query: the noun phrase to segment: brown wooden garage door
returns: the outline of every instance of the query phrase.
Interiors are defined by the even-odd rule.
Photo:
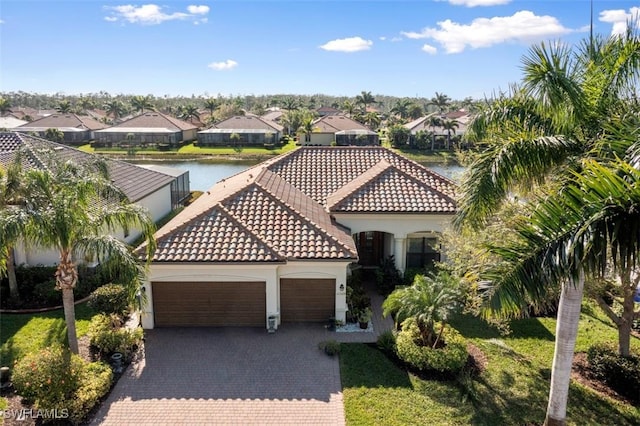
[[[331,317],[335,317],[335,279],[280,279],[280,294],[281,320],[284,322],[304,322],[325,321]]]
[[[265,282],[153,282],[152,289],[155,323],[156,327],[175,326],[265,326],[266,318],[266,305]]]

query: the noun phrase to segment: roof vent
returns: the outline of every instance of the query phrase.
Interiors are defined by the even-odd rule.
[[[63,147],[59,146],[57,146],[53,148],[55,152],[56,151],[60,151],[63,150]]]

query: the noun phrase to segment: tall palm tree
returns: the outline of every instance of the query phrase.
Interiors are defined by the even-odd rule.
[[[75,324],[75,314],[73,290],[78,280],[77,256],[105,261],[116,269],[122,283],[128,286],[131,300],[133,298],[144,270],[137,257],[125,243],[112,235],[134,227],[140,229],[149,246],[147,258],[155,247],[153,236],[154,226],[146,210],[138,205],[128,203],[125,197],[109,180],[105,166],[80,165],[69,162],[55,161],[55,153],[48,157],[53,160],[45,169],[27,171],[24,176],[24,184],[27,195],[24,209],[5,209],[0,212],[0,247],[20,237],[34,247],[51,248],[59,251],[60,259],[55,273],[56,289],[61,289],[69,347],[75,353],[79,352]]]
[[[363,118],[365,123],[370,129],[375,130],[377,129],[381,122],[381,119],[379,114],[375,112],[370,112],[365,114]]]
[[[421,105],[415,102],[413,102],[409,105],[407,113],[408,118],[412,119],[413,120],[417,119],[423,116],[424,114],[424,110]]]
[[[315,121],[314,117],[310,115],[306,116],[302,120],[301,124],[298,129],[298,132],[303,133],[305,136],[305,142],[309,142],[311,139],[311,135],[315,129],[314,123]]]
[[[434,114],[432,114],[428,119],[428,124],[431,128],[432,141],[431,146],[431,150],[433,151],[435,147],[435,143],[436,135],[435,131],[436,127],[441,126],[442,122],[441,118]]]
[[[370,91],[362,91],[361,94],[356,96],[356,104],[363,106],[362,107],[362,112],[366,112],[368,106],[377,103],[374,96],[372,95]]]
[[[126,108],[124,104],[121,100],[113,99],[105,103],[104,107],[107,115],[112,115],[114,123],[120,117],[126,113]]]
[[[483,109],[471,124],[471,140],[481,142],[483,149],[469,168],[462,181],[459,208],[454,221],[457,228],[465,225],[480,226],[499,209],[504,200],[526,188],[538,188],[546,182],[548,194],[557,194],[590,157],[606,164],[617,156],[622,157],[628,147],[621,140],[617,144],[606,138],[608,125],[613,117],[629,106],[628,99],[640,74],[640,41],[631,30],[626,35],[588,40],[575,48],[560,44],[533,46],[524,60],[524,77],[522,87],[512,87],[510,96],[502,95]],[[553,265],[540,263],[537,268],[553,276],[547,282],[561,285],[562,290],[560,298],[549,401],[545,424],[565,424],[570,374],[584,283],[584,265],[577,261],[571,264],[571,279],[562,279],[549,271]],[[536,292],[543,292],[544,281],[540,281]]]
[[[10,164],[4,170],[0,166],[0,210],[4,209],[17,208],[23,203],[24,192],[21,178],[22,170],[20,160],[18,157],[15,161]],[[10,298],[15,301],[20,301],[20,295],[15,270],[14,248],[13,243],[8,241],[4,247],[6,262],[5,266],[9,284]]]
[[[347,100],[345,100],[342,105],[341,110],[346,113],[348,117],[352,117],[356,109],[356,106],[354,102]]]
[[[432,105],[436,107],[441,115],[445,113],[448,109],[451,103],[451,98],[443,93],[435,92],[435,96],[431,98],[430,102],[426,105]]]
[[[132,97],[130,101],[131,105],[135,111],[141,113],[139,114],[144,114],[145,109],[150,110],[154,110],[153,97],[150,95],[144,96],[139,95]]]
[[[77,103],[77,104],[80,109],[82,113],[86,113],[89,110],[94,108],[95,107],[95,103],[92,98],[84,97],[80,97]]]
[[[181,119],[188,120],[192,123],[194,118],[198,118],[199,120],[200,115],[198,111],[198,108],[193,104],[188,104],[183,107],[182,112],[180,116]]]
[[[299,108],[300,104],[296,99],[290,96],[286,96],[288,97],[283,98],[280,102],[281,107],[287,111],[291,111],[295,110]]]
[[[442,121],[442,128],[447,131],[447,151],[450,147],[451,135],[451,133],[456,134],[456,130],[459,126],[459,122],[457,120],[453,119],[446,119]]]
[[[205,99],[204,106],[209,112],[210,116],[213,116],[214,113],[219,106],[220,105],[219,101],[215,98],[210,98],[206,100]]]
[[[412,104],[411,100],[404,98],[396,101],[393,107],[391,108],[390,113],[399,116],[404,121],[408,116],[409,109]]]

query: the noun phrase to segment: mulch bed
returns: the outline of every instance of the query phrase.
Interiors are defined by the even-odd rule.
[[[589,366],[586,353],[581,352],[574,355],[572,372],[571,377],[574,381],[578,382],[584,386],[588,387],[600,394],[621,402],[634,405],[634,403],[618,393],[607,385],[607,384],[594,377],[589,368]]]

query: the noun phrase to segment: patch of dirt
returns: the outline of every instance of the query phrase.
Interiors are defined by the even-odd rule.
[[[471,343],[468,343],[467,348],[469,355],[466,367],[464,367],[468,369],[474,374],[481,374],[486,368],[488,364],[488,360],[486,356],[482,350],[476,346]]]
[[[633,403],[623,396],[619,394],[605,383],[594,377],[589,368],[589,365],[586,353],[581,352],[574,355],[573,366],[571,378],[583,385],[592,389],[600,394],[605,395],[613,399],[629,404],[633,405]]]

